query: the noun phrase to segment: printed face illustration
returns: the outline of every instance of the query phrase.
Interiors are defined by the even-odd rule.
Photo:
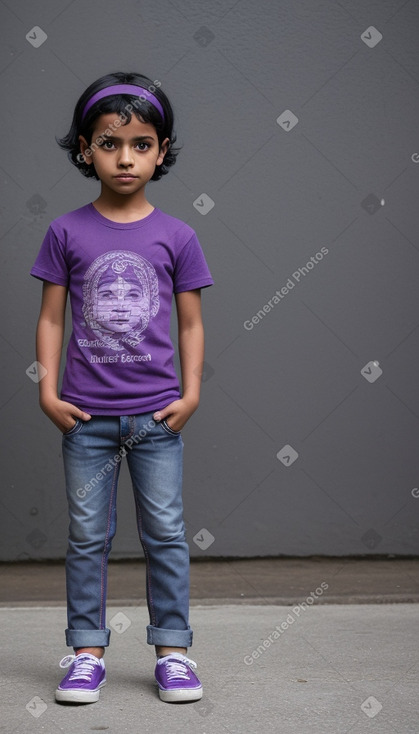
[[[118,332],[123,333],[135,328],[143,330],[148,324],[150,305],[148,296],[144,294],[140,283],[127,281],[121,276],[117,276],[113,282],[100,282],[97,291],[97,298],[93,308],[93,319],[106,331],[112,333]]]
[[[104,340],[107,347],[116,350],[123,349],[123,343],[135,346],[145,338],[142,334],[146,329],[150,321],[159,311],[159,292],[157,275],[152,264],[137,253],[128,251],[110,251],[97,258],[90,266],[85,275],[83,289],[83,310],[86,326],[90,327],[99,339]]]

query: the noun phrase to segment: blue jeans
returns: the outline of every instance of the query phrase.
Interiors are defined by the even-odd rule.
[[[146,566],[146,591],[150,622],[146,629],[148,644],[188,648],[192,643],[192,631],[189,625],[189,549],[185,537],[182,497],[182,470],[183,442],[180,433],[172,431],[165,421],[155,422],[151,413],[130,416],[94,416],[88,421],[77,420],[75,426],[62,436],[64,466],[70,521],[66,569],[68,627],[66,631],[66,644],[75,648],[109,646],[110,631],[106,626],[107,561],[116,529],[116,493],[121,461],[126,455],[133,488],[139,537],[144,551]]]

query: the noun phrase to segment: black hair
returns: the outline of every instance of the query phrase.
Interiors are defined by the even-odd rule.
[[[176,157],[180,149],[174,146],[176,135],[173,128],[174,116],[170,102],[160,87],[160,81],[151,81],[148,77],[135,73],[116,72],[104,76],[92,83],[80,97],[76,105],[70,129],[66,136],[56,140],[60,147],[68,151],[68,157],[84,176],[99,179],[93,164],[87,164],[80,153],[80,146],[79,135],[84,136],[90,147],[95,121],[99,115],[111,113],[122,116],[122,124],[128,124],[131,120],[132,111],[140,121],[152,124],[155,128],[160,146],[165,138],[169,138],[169,145],[161,165],[156,166],[151,180],[158,180],[164,175],[168,173],[169,169],[176,161]],[[105,88],[117,84],[130,84],[140,86],[151,92],[159,100],[164,112],[164,121],[154,105],[140,97],[130,94],[118,94],[103,98],[92,105],[82,121],[82,116],[85,106],[94,94]]]

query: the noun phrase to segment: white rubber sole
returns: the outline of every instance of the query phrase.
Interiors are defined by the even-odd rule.
[[[55,697],[56,701],[60,702],[79,703],[92,703],[98,701],[100,693],[100,689],[105,685],[106,681],[100,684],[99,688],[94,691],[81,691],[76,689],[72,690],[63,690],[57,689],[55,693]]]
[[[201,699],[203,695],[203,691],[202,687],[197,689],[188,689],[170,690],[166,691],[159,688],[159,696],[161,701],[167,702],[171,702],[196,701]]]

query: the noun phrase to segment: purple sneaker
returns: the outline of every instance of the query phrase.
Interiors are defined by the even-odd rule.
[[[189,659],[184,655],[180,653],[172,653],[168,655],[158,659],[155,670],[155,677],[159,687],[159,696],[162,701],[169,702],[174,702],[193,701],[201,699],[203,692],[202,685],[192,669],[197,667],[195,662]]]
[[[90,653],[82,653],[79,655],[69,655],[63,658],[60,662],[60,668],[71,667],[57,688],[55,695],[56,701],[62,702],[85,703],[96,702],[99,698],[100,689],[106,682],[105,665],[103,659],[99,659]]]

